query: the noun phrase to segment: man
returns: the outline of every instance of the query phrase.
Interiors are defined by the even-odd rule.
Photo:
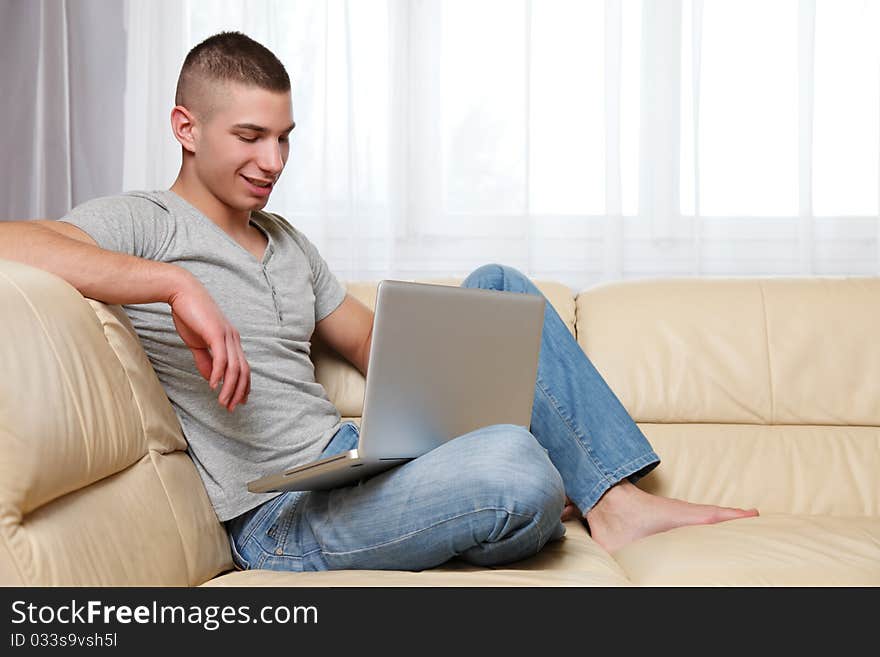
[[[355,485],[322,492],[250,494],[245,483],[266,473],[352,448],[357,440],[357,425],[344,422],[315,378],[309,355],[313,333],[366,374],[373,320],[370,310],[347,293],[307,237],[275,215],[262,211],[287,161],[293,123],[289,77],[280,61],[267,49],[240,33],[221,33],[192,48],[182,67],[170,123],[183,151],[180,172],[170,190],[132,193],[85,202],[59,221],[16,222],[0,227],[0,256],[36,265],[63,277],[87,297],[124,305],[181,423],[191,457],[204,482],[219,519],[225,521],[237,567],[306,570],[349,568],[424,569],[457,556],[476,564],[495,565],[528,557],[565,533],[560,520],[581,515],[596,542],[611,552],[638,538],[683,525],[711,523],[756,515],[758,511],[699,505],[648,495],[633,484],[660,462],[646,439],[547,303],[531,429],[496,424],[457,438],[417,459]],[[469,275],[462,285],[540,294],[530,280],[512,268],[488,264]]]

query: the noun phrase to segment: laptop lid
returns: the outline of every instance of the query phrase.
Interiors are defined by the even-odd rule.
[[[362,458],[415,458],[453,438],[491,424],[530,425],[545,304],[544,297],[510,292],[388,280],[379,282],[358,452]]]

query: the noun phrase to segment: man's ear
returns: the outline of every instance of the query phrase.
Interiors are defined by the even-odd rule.
[[[172,109],[171,116],[171,123],[173,132],[176,139],[187,152],[195,153],[196,148],[194,131],[196,130],[194,117],[191,112],[181,105],[177,105]]]

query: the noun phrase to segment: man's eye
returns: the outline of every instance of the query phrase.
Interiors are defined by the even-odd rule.
[[[256,140],[256,136],[255,138],[251,138],[249,139],[239,135],[238,138],[242,141],[249,143],[254,143]]]
[[[286,137],[280,137],[279,140],[281,142],[286,143],[289,141],[289,137],[285,136]]]

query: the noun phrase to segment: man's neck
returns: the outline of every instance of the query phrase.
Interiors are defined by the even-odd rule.
[[[170,189],[170,190],[200,211],[221,229],[233,236],[242,235],[248,232],[250,212],[246,211],[235,211],[226,206],[201,185],[190,183],[180,174]]]

